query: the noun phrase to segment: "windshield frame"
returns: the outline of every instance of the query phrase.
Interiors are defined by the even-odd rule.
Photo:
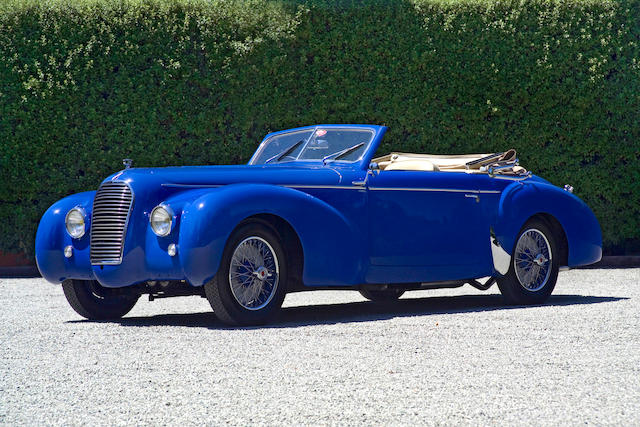
[[[367,131],[371,133],[361,155],[356,159],[352,160],[331,160],[329,163],[361,164],[366,157],[371,157],[372,146],[376,150],[380,138],[384,132],[380,132],[381,128],[385,130],[387,128],[373,125],[354,125],[344,124],[340,125],[334,124],[332,125],[315,125],[289,129],[267,134],[249,161],[247,165],[266,166],[301,163],[310,164],[317,163],[324,164],[323,159],[299,159],[276,162],[264,163],[256,163],[256,161],[270,141],[276,136],[299,132],[312,131],[311,135],[306,140],[299,153],[302,153],[313,136],[318,129],[337,130],[342,130]]]

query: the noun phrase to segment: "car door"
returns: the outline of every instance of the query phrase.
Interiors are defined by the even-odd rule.
[[[461,172],[455,172],[384,170],[370,174],[367,182],[368,194],[370,245],[370,265],[375,266],[404,267],[445,267],[458,272],[454,275],[470,276],[485,270],[490,260],[490,229],[487,211],[481,202],[487,191],[480,191],[479,177]],[[437,280],[455,279],[445,274]]]

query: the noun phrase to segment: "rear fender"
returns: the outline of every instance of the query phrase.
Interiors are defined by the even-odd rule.
[[[520,230],[525,223],[536,214],[547,214],[556,218],[562,227],[567,238],[568,248],[568,265],[572,267],[591,264],[600,260],[602,255],[602,238],[599,224],[595,216],[588,206],[576,196],[548,183],[538,182],[525,183],[515,182],[503,190],[499,203],[496,222],[493,227],[497,241],[508,254],[512,253]]]
[[[290,188],[263,184],[234,184],[212,190],[183,207],[179,240],[179,255],[185,276],[192,285],[201,286],[217,274],[225,245],[232,231],[246,218],[260,214],[271,214],[280,217],[289,223],[297,234],[302,246],[304,259],[303,282],[307,285],[337,285],[356,284],[360,281],[359,273],[364,271],[362,250],[365,246],[345,217],[333,207],[310,195]]]

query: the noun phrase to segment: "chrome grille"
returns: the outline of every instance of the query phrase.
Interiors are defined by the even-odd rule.
[[[92,265],[121,264],[125,234],[133,200],[133,194],[128,184],[120,181],[110,181],[101,185],[96,194],[93,205],[90,236],[90,259]]]

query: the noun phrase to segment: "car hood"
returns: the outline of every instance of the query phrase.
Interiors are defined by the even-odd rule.
[[[344,180],[345,172],[349,173],[330,166],[274,166],[252,165],[241,165],[237,166],[198,166],[154,168],[134,168],[126,169],[110,176],[104,181],[125,181],[132,185],[160,185],[164,187],[199,187],[216,186],[239,183],[258,183],[282,185],[293,185],[297,184],[310,185],[340,185]]]

